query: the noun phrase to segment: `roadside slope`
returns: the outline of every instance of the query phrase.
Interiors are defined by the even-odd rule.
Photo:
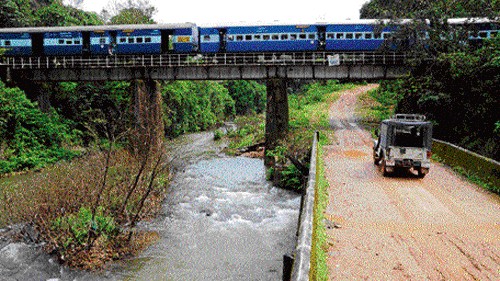
[[[330,280],[500,280],[500,200],[498,196],[489,193],[465,181],[440,164],[432,163],[430,173],[423,180],[412,176],[384,178],[373,163],[371,155],[372,141],[369,133],[358,127],[354,113],[355,106],[358,95],[374,87],[374,84],[345,91],[330,109],[331,125],[335,131],[336,138],[333,144],[324,148],[325,175],[329,183],[329,203],[325,215],[332,223],[326,224],[334,227],[326,230],[331,242],[328,259]]]

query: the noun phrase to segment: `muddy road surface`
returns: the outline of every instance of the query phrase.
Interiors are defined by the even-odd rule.
[[[385,178],[373,163],[371,151],[373,144],[370,134],[358,126],[354,112],[357,96],[375,86],[369,85],[343,92],[339,100],[331,106],[331,124],[335,131],[336,141],[324,149],[326,176],[329,183],[329,203],[326,213],[330,246],[328,256],[328,264],[331,280],[500,280],[500,200],[498,196],[485,191],[458,176],[448,168],[433,162],[429,174],[422,180],[411,174],[402,174]]]

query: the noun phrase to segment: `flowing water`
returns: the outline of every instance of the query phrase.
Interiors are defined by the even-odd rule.
[[[149,223],[146,227],[159,232],[161,239],[135,259],[123,278],[125,280],[281,280],[283,254],[290,253],[294,248],[300,201],[300,196],[295,193],[273,187],[265,178],[265,168],[262,160],[242,157],[229,157],[219,153],[221,146],[214,144],[212,133],[190,134],[171,146],[174,157],[172,164],[176,171],[164,208],[164,214],[153,223]]]

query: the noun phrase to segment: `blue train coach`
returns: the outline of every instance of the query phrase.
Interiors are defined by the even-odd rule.
[[[0,49],[4,49],[4,55],[9,56],[28,56],[32,55],[32,42],[29,33],[24,32],[20,33],[0,33]]]
[[[44,39],[43,43],[44,47],[44,54],[48,56],[54,56],[77,55],[81,55],[83,50],[83,40],[81,32],[45,32],[44,35]]]
[[[232,26],[227,28],[226,39],[226,52],[268,52],[299,51],[314,51],[318,49],[319,45],[318,28],[314,25],[267,25],[263,26]]]
[[[382,28],[380,27],[383,23],[377,20],[360,20],[358,21],[350,21],[331,23],[326,26],[326,32],[325,49],[328,51],[346,51],[350,52],[357,51],[375,51],[381,48],[385,40],[387,40],[395,29],[395,27],[386,27]]]
[[[113,53],[118,54],[157,54],[161,53],[161,31],[158,29],[125,29],[117,31],[116,36],[116,46],[113,47]]]

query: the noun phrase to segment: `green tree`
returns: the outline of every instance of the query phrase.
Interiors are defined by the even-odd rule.
[[[266,100],[266,88],[265,86],[254,81],[236,80],[234,81],[229,81],[225,83],[225,87],[229,90],[229,94],[235,102],[235,107],[237,115],[244,115],[254,113],[261,113],[265,110]]]
[[[116,1],[114,2],[101,12],[101,17],[107,22],[111,24],[152,24],[156,22],[153,20],[153,16],[158,10],[147,0],[139,0],[135,1],[129,0],[122,0],[120,1]]]
[[[64,26],[87,25],[100,25],[104,23],[102,21],[96,13],[87,12],[68,6],[64,6],[61,1],[57,0],[53,0],[49,5],[43,6],[38,9],[34,12],[34,21],[35,25],[40,26]]]
[[[165,83],[162,88],[164,120],[166,135],[170,137],[174,137],[184,133],[208,129],[228,117],[234,115],[234,102],[228,93],[227,89],[223,87],[220,83],[207,81],[203,82],[181,81]]]
[[[51,103],[57,105],[57,109],[61,116],[72,121],[73,128],[83,132],[82,137],[85,144],[90,144],[95,141],[106,138],[108,136],[117,136],[122,134],[128,129],[131,118],[130,107],[131,102],[130,87],[130,82],[81,83],[65,82],[58,85],[54,90],[57,94],[52,96]]]
[[[410,18],[427,19],[469,17],[498,17],[500,14],[500,1],[496,0],[372,0],[363,5],[360,11],[360,18],[375,19],[391,19]]]
[[[436,122],[435,136],[475,151],[483,155],[500,160],[500,134],[495,129],[500,116],[498,109],[500,105],[498,86],[500,82],[500,39],[489,41],[485,46],[475,51],[465,52],[442,53],[431,66],[420,66],[417,74],[402,82],[399,91],[404,93],[404,98],[399,104],[397,110],[401,112],[418,112],[425,113],[428,117]]]
[[[4,0],[0,5],[0,27],[20,27],[29,26],[33,24],[33,18],[30,0]]]

